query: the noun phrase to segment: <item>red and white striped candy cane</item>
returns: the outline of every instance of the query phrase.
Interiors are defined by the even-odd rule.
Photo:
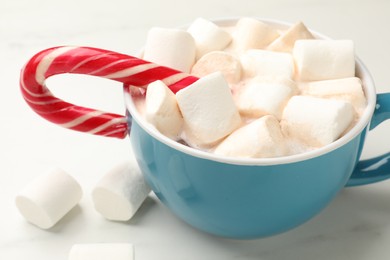
[[[118,53],[100,49],[87,47],[69,47],[68,46],[51,48],[40,52],[31,58],[24,67],[21,72],[20,84],[22,93],[24,98],[30,107],[38,114],[49,121],[70,129],[109,137],[124,138],[127,134],[127,125],[125,116],[105,112],[97,110],[74,105],[53,96],[49,89],[45,86],[45,80],[51,76],[64,73],[70,73],[90,75],[106,78],[121,82],[127,85],[132,85],[141,87],[145,87],[150,83],[156,80],[161,80],[167,84],[174,93],[196,81],[198,78],[182,72],[155,64],[138,58]]]

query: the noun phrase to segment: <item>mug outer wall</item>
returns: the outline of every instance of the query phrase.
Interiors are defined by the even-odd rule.
[[[276,165],[240,165],[223,163],[193,156],[177,150],[159,141],[142,129],[136,121],[132,120],[130,139],[134,153],[146,180],[160,200],[178,216],[183,220],[196,228],[215,235],[239,239],[260,238],[284,232],[305,222],[321,211],[336,195],[346,184],[357,162],[366,129],[360,134],[341,147],[321,156],[298,162]]]

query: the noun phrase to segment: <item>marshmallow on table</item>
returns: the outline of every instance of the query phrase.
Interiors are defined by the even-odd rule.
[[[151,123],[163,134],[175,140],[179,138],[181,131],[183,123],[183,119],[177,104],[176,97],[174,93],[161,81],[156,81],[148,85],[145,100],[145,115],[147,120]]]
[[[291,54],[262,50],[257,50],[253,49],[247,51],[240,56],[240,59],[244,75],[246,77],[263,76],[279,78],[292,78],[294,71],[294,62]]]
[[[360,79],[356,77],[352,77],[343,79],[329,80],[308,82],[305,87],[303,93],[304,95],[308,95],[325,98],[337,99],[346,101],[351,103],[354,107],[357,113],[360,114],[362,113],[366,106],[366,99],[362,88],[362,84]]]
[[[241,65],[239,60],[234,55],[221,51],[212,51],[203,56],[196,62],[192,68],[191,73],[192,74],[198,77],[202,77],[214,72],[221,71],[228,83],[233,84],[237,83],[241,78]]]
[[[185,122],[185,134],[192,139],[192,144],[200,146],[212,144],[218,141],[232,132],[241,125],[241,119],[238,111],[234,103],[230,89],[221,72],[215,72],[204,77],[187,87],[181,90],[176,93],[177,101]]]
[[[126,243],[95,243],[93,244],[77,244],[73,245],[69,253],[68,260],[106,260],[110,259],[115,260],[134,260],[134,248],[132,244]]]
[[[123,163],[114,168],[105,175],[102,178],[95,186],[92,193],[92,197],[95,209],[103,216],[107,219],[119,221],[127,221],[133,216],[151,191],[144,179],[140,169],[135,161]]]
[[[80,186],[74,178],[65,172],[59,169],[54,169],[46,174],[39,177],[32,182],[16,196],[16,206],[24,217],[31,223],[43,229],[47,229],[53,226],[79,202],[82,196],[82,191]]]
[[[298,76],[301,81],[312,81],[333,79],[337,79],[355,76],[355,62],[354,43],[350,40],[299,40],[295,42],[293,50],[293,55],[295,62]]]
[[[197,50],[197,59],[198,59],[207,53],[211,51],[222,50],[230,43],[232,39],[229,33],[212,22],[207,20],[203,18],[197,18],[189,27],[187,30],[193,37],[195,41]]]
[[[346,101],[328,99],[306,96],[294,96],[288,102],[284,110],[281,122],[282,131],[286,136],[300,140],[313,147],[319,147],[333,142],[341,136],[351,124],[354,118],[354,111],[352,105]]]
[[[176,29],[154,28],[149,30],[144,51],[143,59],[184,72],[189,73],[191,68],[195,61],[196,53],[196,45],[194,39],[187,31]]]
[[[273,115],[280,120],[284,107],[291,96],[292,96],[296,93],[296,89],[294,81],[287,79],[283,80],[273,79],[269,79],[261,77],[255,77],[237,94],[236,101],[237,106],[241,114],[251,117],[259,117],[265,115]]]
[[[259,158],[276,157],[286,155],[286,149],[278,120],[273,116],[264,116],[240,128],[232,133],[219,144],[214,151],[215,154],[236,157]]]
[[[267,47],[267,49],[272,51],[287,52],[291,52],[294,46],[295,42],[296,41],[302,39],[314,39],[313,35],[311,33],[302,22],[298,22],[289,28],[287,31],[282,34]]]
[[[273,28],[265,23],[253,18],[240,18],[235,26],[235,30],[233,34],[232,47],[235,50],[240,53],[246,50],[251,49],[264,49],[269,44],[276,39],[279,35],[276,29]]]

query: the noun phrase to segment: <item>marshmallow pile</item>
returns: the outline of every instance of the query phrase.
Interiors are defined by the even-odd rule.
[[[302,22],[296,23],[285,31],[253,18],[241,18],[234,26],[222,27],[202,18],[197,18],[186,30],[154,28],[148,34],[143,58],[147,60],[195,75],[199,80],[174,94],[162,81],[155,81],[147,87],[144,103],[138,103],[147,121],[163,134],[174,140],[184,142],[190,146],[224,156],[257,158],[286,156],[314,149],[331,143],[339,138],[354,125],[367,105],[360,79],[355,76],[355,62],[354,43],[349,40],[330,40],[316,39]]]

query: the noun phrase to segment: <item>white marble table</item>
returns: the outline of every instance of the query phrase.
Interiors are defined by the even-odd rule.
[[[390,91],[390,33],[387,27],[390,23],[390,2],[386,0],[363,0],[359,1],[337,0],[296,1],[283,0],[263,1],[199,0],[194,2],[170,0],[161,1],[155,0],[132,1],[128,0],[95,1],[85,0],[49,1],[45,0],[6,0],[0,2],[0,76],[1,80],[0,109],[1,126],[0,145],[0,203],[1,207],[0,224],[0,259],[19,260],[33,259],[46,260],[52,259],[65,260],[71,246],[76,243],[113,242],[129,242],[135,245],[137,260],[157,259],[301,259],[349,259],[354,260],[367,259],[384,260],[390,259],[390,181],[363,187],[344,189],[330,206],[311,221],[289,232],[266,239],[239,241],[217,238],[195,230],[176,218],[152,194],[133,219],[125,223],[110,222],[105,220],[93,209],[90,193],[93,186],[100,177],[113,166],[131,156],[128,140],[112,140],[68,131],[48,123],[33,113],[23,101],[19,91],[18,82],[20,67],[37,51],[56,45],[82,45],[98,47],[133,54],[142,46],[148,29],[156,25],[168,27],[189,23],[196,17],[251,16],[274,18],[292,22],[303,20],[308,26],[332,37],[355,40],[358,55],[364,60],[376,81],[378,92]],[[15,194],[39,174],[53,166],[61,167],[76,177],[83,187],[84,196],[80,204],[53,228],[45,231],[27,223],[21,216],[14,205]],[[104,80],[59,76],[49,80],[49,86],[55,94],[70,101],[119,113],[123,112],[123,100],[120,85]],[[363,157],[370,157],[387,151],[390,146],[388,122],[370,134]]]

